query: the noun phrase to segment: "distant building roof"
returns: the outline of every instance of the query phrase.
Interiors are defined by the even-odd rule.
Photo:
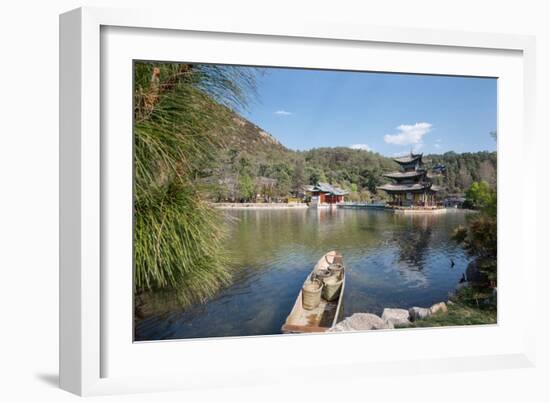
[[[382,175],[389,178],[398,179],[412,178],[424,175],[426,171],[420,170],[416,171],[404,172],[393,172]]]
[[[346,195],[350,192],[348,192],[344,190],[339,188],[335,188],[334,194],[337,195]]]
[[[439,190],[433,189],[433,187],[431,184],[413,183],[415,184],[386,184],[378,187],[378,189],[391,192],[394,191],[400,192],[407,191],[416,191],[431,189],[435,191]]]
[[[394,161],[400,164],[407,164],[416,161],[416,160],[421,159],[423,154],[413,154],[412,151],[409,155],[401,157],[394,158]]]
[[[316,191],[337,195],[345,195],[349,193],[340,188],[331,185],[327,183],[320,182],[315,185],[311,191]]]

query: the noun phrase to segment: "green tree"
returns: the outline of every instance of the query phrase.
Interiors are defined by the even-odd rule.
[[[381,174],[378,170],[374,169],[368,169],[363,171],[362,175],[363,179],[362,186],[367,189],[372,193],[377,193],[377,187],[383,183]]]
[[[474,208],[479,209],[483,209],[489,206],[494,199],[496,200],[495,192],[491,189],[488,183],[484,181],[472,183],[470,187],[466,193],[466,198],[469,204]]]
[[[237,172],[241,175],[248,175],[251,173],[252,169],[252,165],[250,159],[246,156],[241,156],[238,163],[237,168]]]
[[[372,195],[367,189],[363,189],[360,193],[360,199],[361,201],[370,202],[372,199]],[[381,192],[382,195],[385,192]]]
[[[292,176],[291,186],[293,194],[296,196],[303,192],[303,189],[306,184],[306,179],[304,163],[303,159],[298,159],[295,164]]]
[[[474,182],[486,181],[493,188],[496,184],[497,159],[496,152],[488,152],[466,153],[458,154],[454,152],[448,152],[442,155],[428,155],[424,158],[428,163],[428,168],[433,167],[439,164],[444,166],[445,168],[440,177],[437,184],[443,188],[442,193],[465,193],[469,187]]]
[[[354,202],[358,202],[361,200],[361,196],[357,191],[353,192],[352,190],[346,197],[346,201]]]
[[[289,195],[291,190],[291,179],[290,175],[285,171],[287,170],[282,170],[277,173],[276,177],[277,181],[276,188],[277,195],[281,197],[285,197]]]
[[[254,182],[248,173],[242,173],[239,178],[239,198],[243,201],[248,202],[252,200],[256,195]]]
[[[320,182],[326,182],[327,180],[326,176],[323,170],[316,168],[308,167],[309,175],[309,184],[311,185],[315,185],[319,183]]]

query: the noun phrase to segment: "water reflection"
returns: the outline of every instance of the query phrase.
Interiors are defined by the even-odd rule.
[[[384,307],[428,306],[435,302],[447,299],[448,293],[454,289],[467,264],[467,256],[449,237],[456,226],[465,222],[465,216],[462,211],[441,215],[404,216],[385,211],[363,210],[305,210],[257,210],[228,212],[227,226],[230,232],[226,245],[235,265],[235,283],[206,304],[194,306],[186,311],[174,310],[139,321],[136,325],[136,340],[270,334],[279,333],[280,327],[288,314],[304,279],[320,256],[330,250],[336,249],[342,251],[348,274],[344,302],[346,316],[356,312],[369,312],[380,313]],[[455,263],[454,267],[450,265],[451,258]]]
[[[431,227],[420,225],[413,225],[410,230],[401,232],[394,241],[399,250],[399,260],[404,263],[410,266],[411,269],[421,271],[423,270],[426,255],[429,246],[431,233]]]

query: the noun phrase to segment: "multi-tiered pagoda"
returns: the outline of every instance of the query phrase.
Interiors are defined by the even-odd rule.
[[[428,175],[427,169],[423,167],[422,154],[413,154],[411,151],[410,155],[394,159],[401,167],[402,171],[393,172],[383,175],[386,177],[393,180],[393,183],[388,183],[377,188],[384,191],[390,195],[391,199],[390,205],[397,207],[419,207],[432,208],[437,205],[435,194],[439,189],[433,185]]]

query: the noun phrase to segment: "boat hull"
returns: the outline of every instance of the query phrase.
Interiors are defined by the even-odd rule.
[[[342,284],[339,293],[339,297],[333,301],[328,301],[321,297],[320,305],[311,310],[305,310],[302,305],[302,291],[300,290],[294,305],[281,330],[284,334],[293,333],[320,333],[328,331],[331,327],[335,325],[339,319],[343,308],[343,298],[345,286],[345,267],[342,273]],[[313,270],[307,277],[304,283],[308,282],[316,271],[326,269],[331,263],[341,263],[341,255],[334,251],[331,251],[323,256],[318,262]]]

